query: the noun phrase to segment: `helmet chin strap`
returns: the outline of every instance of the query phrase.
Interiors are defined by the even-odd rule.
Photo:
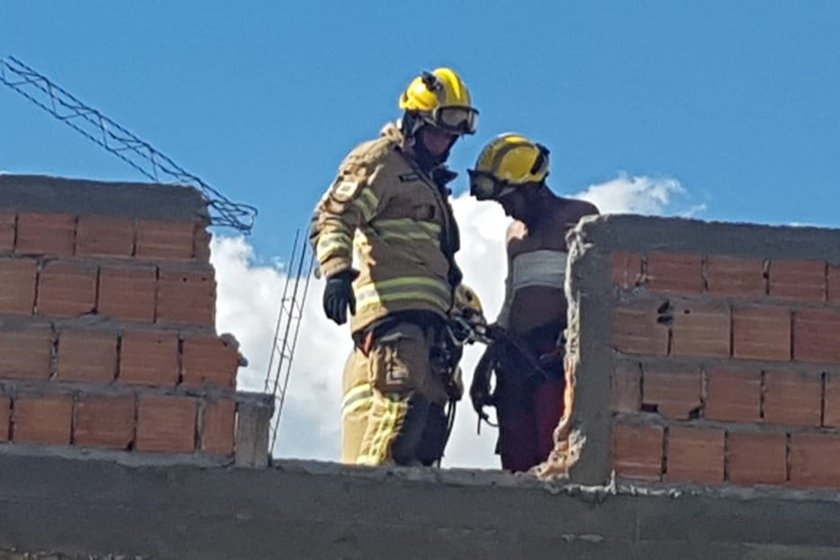
[[[448,159],[451,148],[451,146],[441,154],[437,155],[431,154],[426,146],[422,141],[418,133],[413,139],[413,145],[415,160],[422,171],[429,172],[442,164]]]

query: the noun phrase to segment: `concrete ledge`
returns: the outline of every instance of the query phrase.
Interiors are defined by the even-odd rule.
[[[140,183],[104,182],[43,176],[0,174],[0,209],[46,213],[117,216],[153,219],[195,221],[209,223],[209,216],[201,192],[191,187]]]
[[[286,462],[265,470],[173,466],[132,468],[110,462],[41,457],[0,457],[0,550],[51,551],[69,554],[119,554],[159,558],[443,558],[499,558],[546,557],[605,558],[826,559],[840,556],[840,535],[835,531],[840,502],[806,497],[797,500],[765,496],[679,493],[608,488],[584,488],[541,483],[532,478],[477,471],[433,471],[426,469],[350,469],[322,463]]]
[[[577,234],[587,242],[612,251],[662,250],[692,252],[705,252],[755,258],[767,258],[824,259],[830,261],[840,261],[840,229],[806,226],[759,225],[747,223],[711,222],[690,219],[632,215],[603,215],[583,218],[577,227]]]

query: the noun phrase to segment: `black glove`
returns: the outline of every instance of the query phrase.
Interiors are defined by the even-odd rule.
[[[487,414],[482,410],[486,406],[493,406],[494,404],[490,388],[491,379],[496,363],[496,349],[492,343],[485,350],[478,362],[474,371],[472,381],[469,392],[473,407],[481,419],[488,419]]]
[[[323,297],[323,306],[326,316],[339,325],[345,324],[347,317],[347,309],[349,306],[351,314],[355,314],[355,298],[352,287],[352,281],[358,276],[358,272],[351,269],[347,269],[327,279]]]

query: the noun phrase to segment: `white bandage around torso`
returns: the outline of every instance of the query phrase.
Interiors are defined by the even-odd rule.
[[[537,250],[516,255],[511,262],[506,288],[506,297],[498,319],[500,325],[507,326],[510,305],[514,295],[519,289],[535,286],[564,289],[568,255],[565,251],[553,250]]]
[[[513,292],[525,287],[540,286],[564,289],[567,260],[568,256],[566,252],[553,250],[539,250],[536,251],[518,254],[513,258],[511,270],[512,281],[511,286]]]

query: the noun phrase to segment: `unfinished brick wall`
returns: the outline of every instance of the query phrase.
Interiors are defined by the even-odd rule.
[[[0,335],[0,442],[14,444],[57,445],[112,450],[233,457],[236,446],[236,422],[247,396],[235,392],[240,357],[235,339],[215,334],[215,272],[209,261],[208,217],[201,195],[192,189],[146,185],[116,185],[9,175],[0,177]]]
[[[780,228],[633,217],[611,217],[584,222],[572,236],[574,249],[570,297],[574,300],[571,357],[576,384],[575,407],[566,422],[586,438],[578,477],[589,482],[603,481],[612,470],[619,479],[650,482],[781,486],[791,488],[840,487],[840,232],[807,228]]]

